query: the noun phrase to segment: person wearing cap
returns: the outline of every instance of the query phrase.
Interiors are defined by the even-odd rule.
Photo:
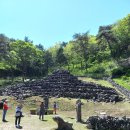
[[[3,122],[7,122],[5,119],[7,111],[9,107],[8,106],[8,100],[5,100],[3,106],[3,115],[2,120]]]
[[[20,103],[19,106],[18,104],[16,108],[15,119],[15,124],[16,128],[20,128],[21,126],[20,125],[21,117],[23,117],[22,112],[21,108],[22,110],[22,105]]]

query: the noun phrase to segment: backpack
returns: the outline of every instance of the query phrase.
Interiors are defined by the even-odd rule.
[[[3,109],[3,103],[4,105],[3,101],[0,101],[0,109]]]

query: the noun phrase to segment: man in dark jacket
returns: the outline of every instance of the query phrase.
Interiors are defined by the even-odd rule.
[[[39,118],[41,121],[41,116],[43,121],[44,119],[45,107],[43,102],[41,102],[39,114]]]

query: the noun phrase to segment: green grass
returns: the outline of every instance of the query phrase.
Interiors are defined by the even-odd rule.
[[[2,87],[6,85],[11,84],[11,80],[5,79],[0,79],[0,87]]]
[[[129,90],[130,90],[130,77],[122,76],[121,78],[117,78],[113,79],[114,81],[123,87]]]
[[[112,84],[107,81],[99,79],[95,79],[84,77],[79,77],[78,79],[88,82],[91,82],[102,85],[102,86],[114,88],[112,87],[114,86],[110,85]]]
[[[7,85],[14,84],[19,83],[17,82],[22,82],[22,78],[20,77],[18,77],[14,78],[13,83],[10,77],[6,78],[0,78],[0,87],[3,87]]]

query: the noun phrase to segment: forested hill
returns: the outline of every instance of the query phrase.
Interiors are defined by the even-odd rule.
[[[65,42],[58,43],[54,46],[50,48],[45,50],[42,44],[37,45],[31,40],[27,37],[23,40],[17,40],[14,38],[8,38],[5,34],[0,34],[0,77],[5,77],[9,76],[13,78],[18,76],[27,77],[25,76],[32,77],[41,77],[46,75],[54,70],[58,68],[63,68],[69,70],[73,74],[81,76],[86,76],[98,78],[106,77],[111,76],[120,76],[125,75],[130,76],[130,64],[129,60],[130,54],[130,14],[122,19],[110,25],[100,26],[97,36],[91,35],[86,29],[86,33],[74,34],[72,40],[67,43]]]

